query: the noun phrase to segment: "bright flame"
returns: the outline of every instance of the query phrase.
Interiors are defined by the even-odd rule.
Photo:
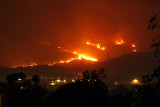
[[[105,47],[101,47],[100,44],[98,44],[96,45],[89,42],[86,42],[87,45],[90,45],[96,47],[96,48],[101,50],[105,50]]]
[[[134,49],[136,47],[133,43],[132,46]]]
[[[134,49],[133,51],[136,52],[138,51]]]
[[[87,56],[83,54],[79,54],[75,51],[71,53],[73,53],[74,54],[78,56],[76,58],[72,58],[68,60],[62,60],[58,62],[54,62],[50,64],[47,65],[51,66],[58,63],[68,63],[74,60],[80,60],[84,59],[90,61],[95,61],[93,62],[98,61],[98,59],[88,56]],[[67,52],[69,52],[68,50]]]
[[[84,54],[78,54],[78,53],[74,51],[73,54],[75,54],[79,56],[75,59],[83,60],[82,59],[93,61],[98,61],[98,59],[88,56],[87,56]]]
[[[116,41],[115,44],[116,45],[120,45],[126,43],[121,39],[120,41]]]

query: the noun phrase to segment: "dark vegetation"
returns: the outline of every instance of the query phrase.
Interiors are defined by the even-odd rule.
[[[55,91],[54,91],[49,94],[48,95],[49,92],[44,88],[42,88],[38,85],[40,81],[40,79],[37,74],[33,76],[32,79],[27,79],[25,74],[23,73],[15,73],[11,74],[6,77],[7,83],[8,84],[1,84],[1,88],[3,85],[3,90],[1,90],[3,100],[2,105],[2,107],[98,107],[132,107],[144,107],[142,106],[151,107],[157,107],[157,103],[159,106],[160,91],[159,93],[160,88],[158,83],[153,85],[145,83],[144,85],[138,86],[136,85],[131,88],[129,88],[122,84],[120,85],[114,85],[113,87],[109,88],[102,82],[103,78],[107,78],[108,77],[104,74],[105,70],[103,69],[99,69],[101,70],[85,71],[83,75],[82,79],[78,80],[74,83],[70,83],[63,85]]]
[[[3,86],[2,99],[2,107],[34,107],[41,107],[43,103],[44,99],[44,92],[45,92],[38,84],[40,80],[40,78],[36,75],[33,76],[31,80],[30,79],[26,79],[26,75],[23,73],[15,73],[8,75],[6,78],[7,84]]]

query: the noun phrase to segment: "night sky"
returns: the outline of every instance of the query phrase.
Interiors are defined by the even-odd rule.
[[[108,43],[121,39],[128,43],[135,43],[137,47],[137,52],[146,52],[151,50],[150,47],[152,39],[152,33],[147,30],[148,23],[150,18],[153,14],[153,11],[160,11],[160,0],[0,0],[0,65],[6,65],[6,66],[18,64],[27,64],[33,62],[43,64],[50,61],[57,60],[57,58],[65,57],[69,57],[71,55],[68,53],[63,53],[56,48],[60,46],[66,49],[71,50],[76,50],[85,47],[84,44],[86,41],[90,41],[94,43],[100,43],[107,48]],[[43,41],[51,44],[48,46],[45,44],[41,44],[42,40]]]

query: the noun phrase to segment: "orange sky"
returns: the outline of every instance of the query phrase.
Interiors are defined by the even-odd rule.
[[[105,46],[109,48],[111,43],[118,39],[122,39],[129,44],[135,43],[139,52],[150,51],[150,46],[152,38],[151,33],[146,30],[150,17],[152,16],[153,10],[160,10],[159,6],[160,2],[159,0],[118,0],[120,1],[114,0],[45,0],[1,0],[0,3],[0,53],[0,65],[10,65],[24,63],[36,62],[42,64],[50,61],[57,60],[68,57],[73,55],[69,53],[63,53],[57,50],[57,46],[61,46],[69,50],[79,50],[79,48],[85,48],[84,44],[88,41],[95,43],[100,43]],[[42,41],[46,41],[52,44],[52,46],[46,46],[39,43]],[[98,57],[102,55],[107,59],[107,51],[105,54],[101,53]],[[93,49],[88,49],[87,49],[99,54],[99,51],[93,51]],[[117,51],[120,53],[114,53],[115,55],[118,54],[122,54],[122,52]],[[109,50],[112,51],[112,49]]]

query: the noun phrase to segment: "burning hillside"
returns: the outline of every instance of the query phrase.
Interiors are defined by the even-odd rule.
[[[109,49],[110,51],[109,47],[105,46],[103,46],[99,43],[95,44],[87,41],[84,45],[87,50],[86,50],[82,48],[83,49],[72,50],[68,50],[61,46],[58,46],[57,51],[62,52],[60,53],[64,53],[68,54],[67,53],[71,54],[71,57],[69,58],[68,59],[62,56],[63,59],[61,59],[58,61],[52,61],[44,64],[51,66],[57,64],[66,63],[70,63],[71,61],[78,60],[84,60],[92,62],[102,61],[100,60],[103,59],[103,55],[105,58],[106,53],[110,54],[109,53]],[[121,45],[126,47],[130,47],[131,51],[128,53],[135,52],[136,52],[136,45],[134,44],[130,44],[126,42],[123,41],[125,40],[119,39],[121,40],[116,40],[116,41],[111,44],[113,44],[112,48],[115,48],[117,46],[121,46]],[[20,65],[16,65],[12,66],[12,68],[21,67],[19,66],[23,67],[34,66],[40,65],[39,64],[35,62],[31,62],[30,64],[23,65],[25,64]],[[48,42],[43,41],[39,43],[48,47],[54,48],[54,46],[52,46],[52,44]]]

